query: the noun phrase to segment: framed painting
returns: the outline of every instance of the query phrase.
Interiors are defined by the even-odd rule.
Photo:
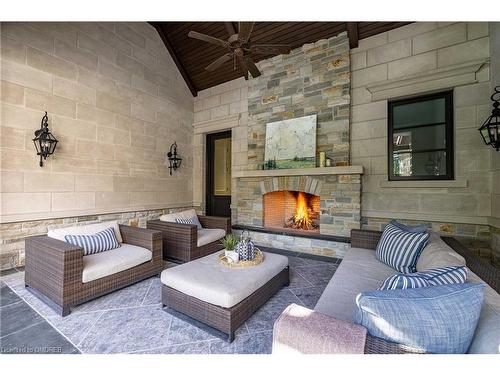
[[[264,169],[279,169],[302,168],[316,167],[316,134],[317,114],[303,117],[267,123],[266,128],[265,156],[264,165]]]

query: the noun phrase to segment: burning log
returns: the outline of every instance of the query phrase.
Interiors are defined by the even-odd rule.
[[[318,227],[313,224],[307,203],[307,199],[303,192],[299,192],[297,198],[297,206],[296,210],[294,214],[287,222],[286,227],[295,229],[310,230],[316,229]]]

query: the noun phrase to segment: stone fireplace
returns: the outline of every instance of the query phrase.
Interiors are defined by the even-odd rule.
[[[258,245],[339,257],[342,257],[348,246],[350,230],[360,228],[361,212],[361,177],[363,170],[361,166],[276,170],[260,170],[236,172],[233,176],[236,180],[236,187],[233,194],[232,219],[236,231],[244,229],[250,230],[253,238]],[[298,214],[299,204],[305,204],[301,209],[307,213],[311,222],[311,228],[301,228],[294,225],[293,218]]]
[[[319,233],[320,203],[320,197],[309,193],[298,191],[283,190],[281,191],[270,192],[263,195],[263,227],[284,229],[288,230],[292,233],[295,231],[304,231],[308,233]]]

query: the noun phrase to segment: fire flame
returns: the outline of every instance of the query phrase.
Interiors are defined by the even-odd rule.
[[[294,227],[298,229],[304,229],[308,230],[313,228],[313,223],[310,217],[308,212],[307,201],[305,194],[299,191],[297,198],[297,205],[296,210],[293,216]]]

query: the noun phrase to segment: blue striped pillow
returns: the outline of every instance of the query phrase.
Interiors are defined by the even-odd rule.
[[[97,253],[121,247],[117,240],[113,227],[104,230],[100,232],[90,235],[66,235],[65,238],[66,242],[81,247],[84,251],[84,255],[96,254]]]
[[[376,249],[376,255],[377,259],[400,272],[405,273],[412,273],[416,272],[416,266],[419,256],[429,240],[429,232],[407,232],[390,223],[389,223],[384,230]]]
[[[185,224],[197,225],[197,224],[193,218],[185,219],[180,218],[176,218],[175,221],[176,223]]]
[[[452,284],[465,283],[467,276],[467,268],[464,266],[451,266],[447,267],[442,267],[406,275],[402,274],[394,275],[386,279],[382,285],[377,290],[384,290],[407,289]]]

